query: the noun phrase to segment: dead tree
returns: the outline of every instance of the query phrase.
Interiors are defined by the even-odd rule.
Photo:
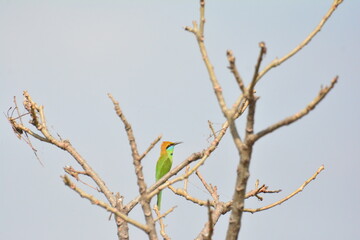
[[[137,180],[139,195],[125,205],[121,194],[108,188],[103,180],[68,140],[63,140],[59,135],[54,136],[49,129],[45,117],[44,107],[36,103],[27,91],[24,91],[23,112],[22,114],[14,97],[14,104],[13,113],[7,117],[17,137],[24,140],[33,150],[36,155],[36,150],[33,146],[30,139],[34,139],[51,144],[69,153],[78,164],[81,170],[71,166],[63,167],[66,174],[62,176],[63,183],[83,198],[113,214],[117,228],[118,239],[129,239],[129,224],[144,231],[150,239],[158,239],[158,233],[156,229],[156,222],[161,227],[159,232],[164,239],[170,239],[165,230],[164,217],[169,214],[176,214],[173,207],[162,213],[155,207],[151,208],[150,201],[162,189],[169,188],[174,193],[195,204],[206,207],[208,211],[208,219],[195,239],[211,239],[217,222],[220,217],[228,212],[230,216],[226,239],[237,239],[241,226],[242,213],[247,212],[255,213],[272,208],[288,200],[301,191],[324,170],[324,166],[320,166],[312,176],[308,179],[297,189],[284,198],[269,205],[254,209],[243,208],[245,199],[255,197],[262,200],[261,194],[272,193],[277,193],[282,190],[269,190],[268,186],[257,181],[253,189],[248,190],[249,169],[254,144],[261,138],[284,126],[294,123],[312,111],[327,95],[332,89],[338,80],[337,76],[333,78],[328,86],[322,88],[316,97],[300,111],[259,131],[254,129],[256,106],[258,98],[256,94],[256,86],[265,75],[272,69],[280,65],[296,54],[313,39],[343,0],[334,0],[330,8],[318,25],[302,42],[287,54],[279,59],[275,59],[267,66],[261,68],[262,61],[268,51],[264,42],[259,43],[259,54],[252,78],[248,81],[244,81],[237,68],[235,58],[232,51],[228,50],[226,54],[230,69],[239,88],[239,95],[236,101],[229,106],[225,101],[224,93],[217,78],[205,45],[205,0],[200,0],[200,18],[198,22],[194,21],[191,27],[185,27],[186,31],[192,33],[195,37],[211,83],[220,108],[224,116],[225,120],[221,128],[216,131],[210,121],[209,126],[213,139],[206,149],[191,154],[162,178],[152,186],[148,186],[143,173],[142,161],[160,140],[161,136],[157,137],[143,153],[139,152],[133,130],[119,104],[111,94],[108,95],[113,104],[117,115],[124,125],[131,150],[133,164]],[[239,158],[234,189],[233,197],[226,202],[220,201],[217,191],[217,187],[207,182],[201,174],[200,169],[206,166],[206,161],[217,148],[228,130],[228,128],[238,152]],[[188,178],[195,173],[212,199],[199,199],[190,195],[187,190]],[[90,186],[95,190],[103,194],[107,201],[101,201],[89,193],[84,191],[73,182],[74,179],[83,184]],[[140,205],[144,216],[144,220],[130,218],[129,214],[136,205]],[[246,119],[246,125],[242,133],[237,129],[236,120],[244,115]],[[184,187],[179,189],[172,187],[175,182],[184,182]],[[83,176],[89,177],[93,183],[84,182]],[[29,119],[30,126],[24,123],[25,119]],[[16,116],[12,117],[15,111]]]

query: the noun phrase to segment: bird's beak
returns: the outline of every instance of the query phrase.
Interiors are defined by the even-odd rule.
[[[173,146],[183,143],[184,142],[176,142],[172,144],[174,145]]]

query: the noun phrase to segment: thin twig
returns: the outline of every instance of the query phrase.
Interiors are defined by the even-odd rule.
[[[178,206],[174,206],[168,210],[164,213],[160,215],[157,216],[154,220],[155,222],[162,218],[164,218],[169,214],[174,211],[174,209]],[[156,212],[160,214],[160,210],[159,212],[157,205],[155,205],[153,209],[156,211],[157,210],[158,212]],[[156,207],[156,210],[155,209]]]
[[[12,116],[7,116],[8,119],[11,124],[15,134],[17,135],[19,139],[22,139],[29,145],[40,164],[44,167],[44,165],[37,153],[37,150],[33,145],[28,135],[27,131],[24,131],[20,128],[22,127],[16,127],[17,125],[24,126],[22,119],[22,117],[29,114],[30,113],[21,114],[16,100],[16,96],[15,95],[13,101],[15,106],[14,111],[15,109],[17,113],[17,117],[16,118],[12,118]],[[17,124],[16,119],[19,119],[20,123],[21,124]],[[25,135],[25,137],[23,136],[22,135],[23,132]]]
[[[219,197],[216,190],[217,189],[216,186],[214,187],[211,186],[211,184],[209,185],[201,174],[199,170],[198,171],[197,169],[196,174],[206,189],[210,194],[213,198],[215,202],[219,201]]]
[[[268,185],[267,187],[264,183],[263,185],[259,187],[258,180],[257,180],[255,185],[255,189],[252,190],[247,193],[246,192],[245,199],[255,196],[261,201],[264,199],[260,196],[257,194],[264,193],[277,193],[281,192],[281,189],[277,190],[268,190]]]
[[[236,60],[231,50],[228,50],[227,52],[227,56],[229,63],[229,67],[228,67],[233,74],[239,87],[243,94],[245,93],[245,88],[244,83],[237,69],[235,62]]]
[[[205,0],[200,0],[200,26],[199,33],[202,40],[203,42],[204,38],[204,32],[205,18],[204,16],[205,12]]]
[[[278,66],[284,62],[297,53],[304,47],[314,38],[317,33],[321,31],[322,28],[327,21],[331,16],[336,9],[343,1],[344,0],[334,0],[330,8],[318,25],[302,42],[291,51],[280,59],[275,59],[261,71],[258,75],[256,79],[257,83],[267,72],[273,68]]]
[[[209,137],[210,139],[212,135],[215,139],[216,136],[216,133],[213,127],[213,123],[209,120],[208,119],[208,124],[212,134],[211,136],[211,133]]]
[[[184,180],[184,187],[183,187],[185,191],[187,191],[188,187],[189,178],[188,180],[188,178]],[[185,173],[187,173],[190,169],[190,165],[187,165],[185,169]]]
[[[259,44],[260,50],[259,56],[256,64],[254,73],[253,78],[248,89],[247,95],[251,97],[250,98],[253,96],[255,84],[256,84],[256,80],[258,77],[260,65],[261,65],[263,58],[267,51],[266,46],[264,42],[260,42]]]
[[[99,192],[101,192],[100,189],[97,188],[83,181],[79,178],[79,174],[89,176],[85,171],[78,171],[74,169],[74,168],[70,166],[67,166],[63,168],[65,172],[69,174],[69,175],[73,177],[78,181],[91,188]]]
[[[218,81],[215,73],[214,68],[208,56],[208,55],[204,42],[204,36],[205,14],[205,2],[204,0],[200,0],[200,29],[198,29],[196,21],[193,21],[193,27],[185,27],[185,31],[186,30],[193,33],[196,37],[202,57],[203,60],[207,69],[210,80],[213,86],[214,91],[221,109],[224,114],[225,117],[226,115],[227,109],[224,97],[223,98],[222,90]]]
[[[159,135],[150,145],[148,148],[139,158],[140,161],[150,152],[157,143],[161,140],[162,136],[163,135]]]
[[[166,215],[165,216],[161,215],[159,210],[156,204],[153,209],[154,209],[155,212],[158,217],[154,220],[157,221],[159,221],[160,229],[160,233],[164,240],[170,240],[170,237],[166,234],[165,229],[165,225],[163,221],[163,219]],[[167,212],[169,213],[176,207],[174,207],[168,211]]]
[[[136,143],[132,128],[130,124],[127,120],[120,107],[119,102],[115,100],[113,96],[109,93],[108,92],[108,96],[111,100],[114,106],[116,113],[123,123],[127,134],[128,136],[129,143],[132,151],[133,158],[138,160],[139,158],[139,154],[138,152]]]
[[[188,193],[188,192],[183,189],[179,188],[175,189],[172,185],[169,185],[168,188],[175,194],[181,196],[190,201],[201,206],[205,206],[207,203],[207,201],[201,200],[194,197],[189,194]]]
[[[12,124],[18,131],[20,130],[25,132],[37,139],[44,142],[51,143],[49,140],[35,133],[30,129],[16,122],[12,122]]]

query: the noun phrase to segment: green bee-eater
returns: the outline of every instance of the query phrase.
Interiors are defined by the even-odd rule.
[[[164,141],[161,146],[161,149],[160,156],[157,162],[156,167],[156,181],[157,181],[170,171],[173,161],[173,156],[174,146],[181,143],[182,142],[174,142]],[[162,191],[160,191],[157,196],[157,204],[159,211],[160,209],[161,201]]]

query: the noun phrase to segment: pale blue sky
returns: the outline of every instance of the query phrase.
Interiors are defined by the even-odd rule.
[[[219,129],[223,119],[214,95],[194,37],[182,28],[198,18],[198,1],[81,1],[0,1],[0,110],[5,113],[12,104],[13,95],[22,103],[22,90],[28,90],[35,101],[45,106],[47,121],[52,130],[71,142],[106,182],[112,191],[122,193],[127,203],[138,194],[130,152],[123,126],[115,114],[111,103],[106,94],[110,92],[120,103],[134,130],[140,151],[145,150],[150,142],[160,134],[167,140],[185,142],[175,148],[174,164],[178,163],[194,152],[201,151],[209,144],[207,119],[213,121],[215,129]],[[255,130],[260,130],[275,122],[300,110],[315,97],[322,85],[328,85],[334,76],[339,75],[339,81],[335,88],[313,112],[300,121],[261,139],[255,146],[251,167],[250,189],[257,179],[275,189],[283,189],[280,194],[266,195],[264,201],[248,200],[245,207],[251,208],[267,205],[284,197],[296,189],[324,163],[326,169],[302,193],[280,206],[264,212],[244,215],[240,237],[244,239],[355,239],[359,237],[360,192],[358,187],[360,162],[359,133],[360,114],[359,105],[360,32],[359,1],[345,1],[334,14],[317,37],[295,57],[272,71],[260,81],[256,89],[260,99],[257,106]],[[116,239],[115,222],[107,220],[109,214],[81,198],[63,184],[59,176],[64,174],[62,167],[68,165],[79,168],[68,154],[49,145],[32,140],[45,167],[40,166],[29,147],[15,137],[5,117],[0,122],[1,133],[0,144],[1,159],[0,176],[0,239],[14,240],[19,239],[41,240],[54,239]],[[258,43],[264,40],[268,49],[263,66],[277,57],[281,57],[302,41],[319,22],[333,1],[243,1],[207,1],[205,41],[228,104],[232,104],[239,94],[237,86],[227,67],[226,49],[234,50],[239,70],[246,82],[251,78],[258,53]],[[207,220],[207,209],[190,204],[166,189],[163,194],[163,210],[177,205],[176,210],[166,218],[167,232],[172,239],[194,239]],[[217,186],[221,200],[228,201],[232,195],[238,157],[230,136],[227,135],[217,150],[200,170],[208,182]],[[154,170],[159,151],[158,145],[143,161],[146,181],[150,186],[154,181]],[[192,176],[189,192],[205,200],[211,197],[201,190],[201,183]],[[229,215],[221,216],[213,239],[224,239]],[[142,232],[131,227],[131,239],[144,239]],[[130,216],[144,222],[138,206]],[[239,129],[244,121],[238,120]]]

